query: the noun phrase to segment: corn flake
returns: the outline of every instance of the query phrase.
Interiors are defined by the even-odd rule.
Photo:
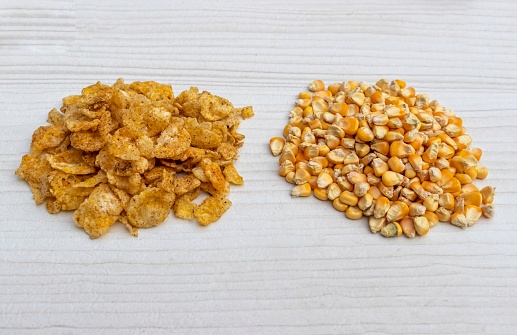
[[[236,131],[240,123],[238,117],[247,118],[253,115],[252,107],[235,108],[228,100],[193,87],[175,97],[171,86],[149,81],[127,84],[119,78],[112,86],[97,83],[84,88],[79,95],[71,95],[62,99],[63,104],[60,110],[53,109],[48,113],[47,124],[35,130],[32,137],[31,154],[24,155],[16,174],[29,183],[36,204],[46,203],[47,212],[55,214],[63,210],[75,210],[74,221],[93,238],[101,237],[117,220],[125,225],[133,236],[138,236],[138,228],[153,227],[164,221],[172,209],[176,217],[184,219],[197,218],[200,224],[206,225],[220,218],[232,203],[226,199],[230,191],[230,183],[240,185],[244,182],[232,163],[237,158],[244,136]],[[194,202],[201,191],[210,195],[200,206]]]

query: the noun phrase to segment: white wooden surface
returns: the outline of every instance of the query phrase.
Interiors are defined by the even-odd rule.
[[[517,3],[513,1],[282,1],[107,1],[0,1],[0,334],[113,334],[117,333],[158,334],[517,334],[517,242],[516,208],[517,122]],[[234,205],[220,221],[206,228],[170,217],[165,224],[150,230],[141,230],[136,240],[117,224],[102,239],[92,240],[72,223],[71,214],[51,215],[33,203],[28,186],[13,175],[23,153],[28,151],[32,131],[46,120],[47,111],[59,105],[60,99],[98,80],[111,84],[118,78],[170,82],[177,93],[194,85],[230,99],[236,106],[253,105],[257,115],[241,125],[247,138],[238,165],[247,185],[233,189],[230,197]],[[464,231],[442,223],[423,238],[385,239],[368,231],[365,221],[352,222],[317,199],[290,199],[289,186],[276,174],[277,160],[268,154],[268,138],[280,134],[297,93],[316,77],[331,82],[355,79],[372,82],[382,77],[402,79],[461,115],[476,145],[485,150],[482,161],[491,171],[484,183],[497,186],[497,216]]]

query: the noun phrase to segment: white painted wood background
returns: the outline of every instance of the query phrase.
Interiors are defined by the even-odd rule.
[[[513,1],[237,1],[35,1],[1,0],[0,9],[0,334],[405,334],[517,334],[517,236],[516,211],[517,121],[517,3]],[[23,153],[28,151],[32,131],[46,121],[46,112],[60,105],[60,99],[98,80],[111,84],[119,77],[133,80],[154,80],[172,84],[176,94],[192,85],[230,99],[236,106],[253,105],[257,116],[243,122],[241,130],[247,137],[238,165],[247,185],[231,190],[232,207],[220,221],[206,228],[170,217],[166,223],[132,238],[120,224],[99,240],[92,240],[72,223],[71,214],[51,215],[33,203],[28,186],[13,175]],[[404,79],[418,91],[425,92],[462,116],[475,145],[485,150],[482,161],[491,171],[484,184],[496,185],[497,216],[465,231],[442,223],[423,238],[385,239],[368,231],[365,220],[351,222],[318,199],[290,199],[289,186],[277,174],[277,160],[268,154],[268,138],[280,134],[297,93],[316,77],[329,82],[352,80],[375,81],[382,77]]]

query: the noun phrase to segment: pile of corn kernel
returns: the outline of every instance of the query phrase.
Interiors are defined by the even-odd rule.
[[[489,185],[480,190],[473,183],[473,179],[486,179],[488,172],[487,168],[478,163],[482,155],[482,149],[471,147],[472,138],[467,134],[461,119],[451,110],[442,106],[435,100],[431,101],[427,94],[418,94],[402,80],[389,81],[382,79],[373,85],[351,81],[329,85],[326,89],[322,80],[315,80],[309,86],[309,91],[300,93],[294,107],[289,114],[289,122],[283,131],[283,137],[275,137],[270,140],[270,148],[273,155],[279,155],[279,173],[286,181],[295,185],[290,193],[294,197],[306,197],[312,195],[321,200],[330,200],[337,211],[344,212],[347,218],[357,220],[364,216],[368,217],[369,228],[373,233],[380,232],[384,237],[424,235],[440,221],[464,228],[474,225],[482,215],[491,218],[494,213],[493,203],[495,188]]]

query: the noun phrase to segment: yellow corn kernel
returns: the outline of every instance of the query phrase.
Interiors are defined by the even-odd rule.
[[[356,156],[357,156],[361,158],[365,156],[370,153],[370,146],[366,144],[362,143],[357,143],[355,144],[355,148]],[[351,154],[353,154],[352,152]]]
[[[464,204],[467,205],[473,205],[479,207],[480,207],[483,202],[483,197],[481,192],[474,191],[474,192],[463,193],[458,196],[464,199]]]
[[[395,222],[393,222],[386,225],[386,226],[381,229],[381,235],[385,237],[391,237],[400,236],[402,233],[402,229],[399,223]]]
[[[405,168],[404,174],[407,178],[411,179],[415,177],[416,177],[416,173],[414,169],[413,168],[410,163],[406,163]]]
[[[354,187],[354,185],[348,181],[348,179],[344,176],[339,176],[336,180],[336,182],[342,191],[348,191],[352,192]]]
[[[309,180],[309,182],[308,182],[312,190],[316,189],[317,187],[317,176],[313,175],[312,175]]]
[[[320,97],[326,99],[324,98],[328,98],[332,97],[332,92],[331,92],[328,90],[324,90],[320,91],[317,91],[315,94],[315,96]]]
[[[337,211],[341,212],[345,212],[348,208],[349,206],[345,204],[342,203],[339,199],[340,198],[337,198],[333,200],[333,206]]]
[[[317,180],[317,184],[319,188],[327,188],[332,182],[333,184],[333,179],[331,175],[325,172],[321,172],[323,173],[320,173]]]
[[[408,188],[403,188],[400,193],[400,196],[402,196],[406,198],[407,199],[412,202],[415,201],[417,196],[415,192],[412,190]]]
[[[371,146],[371,150],[378,152],[384,155],[389,155],[390,145],[387,141],[381,141],[379,142],[373,143]]]
[[[442,158],[449,159],[453,157],[455,153],[455,150],[451,147],[448,145],[444,143],[440,143],[438,147],[437,157]]]
[[[453,139],[457,145],[458,149],[465,149],[469,147],[472,142],[472,138],[468,135],[467,134],[463,134],[453,138]],[[463,126],[462,129],[463,133],[465,130],[465,129]]]
[[[438,157],[438,143],[432,143],[428,148],[423,154],[422,157],[423,161],[430,163],[434,163]]]
[[[455,196],[459,195],[459,194],[461,191],[461,185],[459,181],[455,178],[454,177],[444,185],[442,187],[443,192],[450,193],[451,193]]]
[[[475,191],[479,191],[478,187],[476,185],[472,184],[464,184],[466,185],[462,185],[461,192],[462,193],[466,193]]]
[[[386,222],[386,218],[384,217],[376,218],[372,216],[370,216],[368,220],[369,226],[370,229],[372,233],[376,233],[380,231],[385,226]]]
[[[452,210],[453,209],[455,204],[453,195],[450,193],[444,193],[439,196],[439,206],[444,208],[448,210]]]
[[[436,167],[430,167],[429,170],[429,178],[431,182],[436,183],[440,181],[441,179],[441,171]]]
[[[346,217],[352,220],[357,220],[363,217],[363,213],[358,207],[354,206],[349,206],[345,212]]]
[[[323,81],[319,80],[315,80],[309,84],[309,90],[313,92],[316,92],[321,91],[325,89],[325,85],[324,85]]]
[[[459,227],[464,228],[468,227],[468,223],[466,218],[464,214],[462,213],[454,213],[451,215],[451,219],[450,223],[454,225]]]
[[[304,118],[310,115],[313,115],[314,113],[312,106],[310,106],[306,107],[303,111],[303,116]],[[313,129],[312,126],[311,129]],[[309,126],[310,128],[310,125]]]
[[[313,193],[316,198],[320,200],[324,201],[328,200],[328,196],[327,191],[326,189],[319,188],[315,188]]]
[[[328,199],[332,201],[339,197],[342,191],[341,190],[337,183],[333,183],[328,186],[327,191]]]
[[[374,134],[377,139],[384,139],[386,135],[389,130],[390,129],[386,126],[373,125],[372,130]]]
[[[370,100],[372,104],[383,103],[385,99],[382,93],[382,91],[377,91],[370,96]]]
[[[314,101],[313,101],[311,105],[313,109],[314,114],[318,115],[321,113],[325,113],[328,109],[328,104],[326,101],[317,99]],[[332,113],[328,113],[331,115],[332,122],[334,117]]]
[[[473,225],[478,221],[482,214],[482,210],[478,206],[472,205],[466,205],[465,208],[464,214],[466,218],[469,227]]]
[[[358,91],[353,93],[350,96],[350,100],[355,104],[360,107],[364,104],[365,99],[365,95],[361,92]]]
[[[411,216],[411,217],[424,215],[427,209],[426,208],[424,205],[417,203],[411,203],[409,206],[409,210],[408,215]]]
[[[430,194],[430,193],[426,191],[418,181],[414,181],[410,183],[410,188],[416,193],[419,198],[423,200],[429,196]]]
[[[472,180],[470,176],[466,174],[462,173],[457,173],[454,177],[459,181],[461,185],[468,184],[472,183]]]
[[[464,173],[468,175],[471,179],[472,180],[476,179],[477,177],[477,172],[476,168],[471,166],[471,167],[466,168],[464,171]]]
[[[424,205],[427,210],[427,211],[434,212],[438,209],[439,205],[439,197],[437,194],[433,194],[435,195],[430,196],[425,199],[424,200],[422,204]]]
[[[407,216],[409,212],[409,207],[404,203],[400,201],[396,201],[394,202],[393,202],[388,211],[386,214],[386,217],[389,223],[390,222],[399,221]]]
[[[368,191],[368,194],[372,195],[373,199],[375,199],[375,200],[381,197],[382,195],[377,186],[371,186]]]
[[[299,152],[296,156],[295,158],[297,163],[303,162],[306,163],[308,161],[303,152]]]
[[[285,176],[285,178],[288,183],[295,184],[295,180],[294,182],[295,176],[295,172],[293,171],[288,172]]]
[[[318,129],[322,129],[322,124],[320,120],[318,119],[313,119],[315,120],[311,120],[308,125],[313,130]],[[306,107],[309,108],[311,109],[312,112],[312,107]]]
[[[358,202],[359,199],[358,198],[354,193],[345,190],[340,194],[339,199],[342,203],[351,206],[356,206]]]
[[[382,182],[379,182],[376,186],[378,187],[380,192],[389,199],[392,200],[394,196],[394,187],[389,187],[385,186]]]
[[[387,162],[392,172],[400,173],[404,171],[405,167],[405,166],[401,159],[397,157],[389,157],[391,158]]]
[[[311,175],[307,170],[303,169],[297,169],[295,173],[295,178],[294,180],[297,185],[302,185],[300,184],[308,183],[311,176]]]
[[[383,182],[385,186],[389,187],[397,185],[400,185],[404,178],[404,176],[398,173],[391,171],[387,171],[382,174],[382,182]]]
[[[375,125],[379,126],[383,126],[387,124],[389,121],[389,117],[385,114],[381,114],[378,114],[372,117],[371,122]]]
[[[418,235],[422,236],[426,235],[429,231],[430,225],[428,219],[424,216],[414,217],[413,220],[415,229]]]
[[[296,107],[298,107],[302,109],[302,110],[309,106],[311,103],[311,99],[297,99],[295,102]]]
[[[443,207],[439,207],[434,213],[436,214],[440,222],[449,222],[451,217],[451,212]]]
[[[385,136],[384,139],[390,143],[396,141],[403,141],[404,137],[403,135],[398,132],[394,131],[388,131]]]
[[[486,178],[488,174],[488,169],[485,167],[481,165],[476,165],[475,168],[477,172],[477,174],[476,178],[481,180]]]
[[[342,128],[345,132],[346,134],[350,135],[354,135],[357,133],[359,126],[359,122],[356,117],[349,116],[345,116],[347,117],[342,118],[337,125]]]
[[[482,194],[482,200],[483,204],[490,204],[493,202],[495,193],[495,188],[491,186],[484,186],[480,191],[481,196]]]
[[[464,131],[463,127],[450,123],[445,128],[444,126],[443,130],[447,135],[454,139],[454,138],[459,136],[463,134],[464,132]],[[450,117],[449,122],[451,119]]]
[[[416,232],[415,231],[415,227],[412,219],[408,217],[407,217],[403,219],[399,223],[402,229],[402,230],[406,237],[411,238],[415,237]]]
[[[469,150],[475,157],[478,161],[481,159],[482,155],[482,150],[480,148],[470,147]]]
[[[464,213],[465,206],[464,204],[464,200],[465,199],[457,197],[454,208],[454,213]]]
[[[373,168],[375,176],[380,177],[387,171],[389,170],[389,165],[385,162],[378,158],[377,158],[372,161],[371,166]]]
[[[391,143],[390,148],[390,155],[393,156],[400,158],[404,158],[409,156],[415,152],[414,148],[411,146],[407,144],[402,141],[395,141]]]
[[[372,141],[375,137],[375,136],[371,129],[366,127],[360,127],[357,132],[356,137],[362,141],[367,142]]]
[[[494,206],[491,204],[487,204],[481,208],[482,212],[482,213],[485,217],[490,218],[495,214]]]
[[[430,228],[436,225],[439,221],[438,217],[434,212],[426,211],[426,212],[423,216],[428,220]]]
[[[455,150],[459,149],[458,148],[456,142],[449,136],[445,133],[442,133],[438,135],[438,138],[440,138],[442,142],[453,148]]]
[[[328,91],[330,91],[332,95],[336,95],[339,91],[339,89],[341,85],[341,83],[333,83],[335,84],[328,85]]]
[[[373,168],[370,166],[365,166],[363,170],[363,173],[367,175],[370,174],[374,175],[372,174],[374,174]]]
[[[358,204],[357,204],[360,209],[363,210],[363,211],[372,206],[373,202],[373,197],[369,194],[367,193],[359,199]]]
[[[425,190],[431,193],[438,194],[442,194],[443,192],[443,190],[435,183],[427,181],[425,181],[421,183],[421,184],[424,189]]]
[[[326,135],[325,138],[325,142],[327,146],[330,150],[332,150],[336,148],[341,144],[341,140],[337,137],[332,135]]]
[[[306,92],[300,92],[299,94],[299,98],[302,99],[310,99],[312,98],[312,94],[310,92],[304,91]]]
[[[308,182],[304,184],[298,185],[294,187],[293,188],[291,192],[291,196],[296,197],[306,197],[310,196],[311,192],[311,187]]]
[[[404,89],[406,86],[406,82],[402,80],[398,79],[395,79],[394,82],[398,85],[400,89]]]

